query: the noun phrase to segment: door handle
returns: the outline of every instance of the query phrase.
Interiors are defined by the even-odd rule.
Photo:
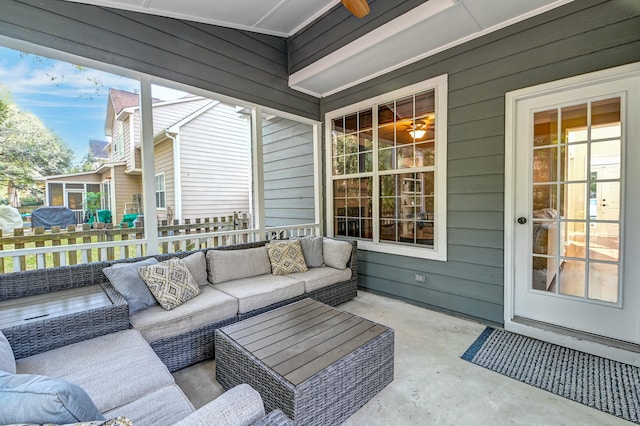
[[[527,223],[527,219],[524,217],[519,217],[517,220],[518,223],[521,224],[525,224]]]

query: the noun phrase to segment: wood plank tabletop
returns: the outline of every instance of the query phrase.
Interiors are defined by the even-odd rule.
[[[388,328],[349,313],[344,312],[310,299],[300,301],[222,328],[222,332],[285,379],[294,385],[301,383],[385,332]]]
[[[48,319],[96,308],[110,306],[111,302],[100,285],[93,285],[78,288],[53,292],[39,295],[7,300],[0,302],[0,329],[21,325],[44,319]]]

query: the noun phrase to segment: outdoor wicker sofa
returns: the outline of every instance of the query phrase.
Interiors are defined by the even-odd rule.
[[[146,335],[137,313],[130,316],[127,302],[113,287],[103,272],[104,268],[117,264],[137,262],[149,257],[86,264],[5,274],[0,274],[0,304],[4,301],[89,286],[99,286],[106,294],[110,302],[107,306],[88,306],[80,311],[65,315],[40,319],[2,329],[13,349],[15,357],[19,359],[92,338],[130,328],[138,329],[171,372],[214,356],[214,331],[221,327],[308,297],[332,306],[345,302],[355,297],[357,293],[357,241],[347,241],[351,245],[349,258],[346,264],[347,273],[342,272],[342,281],[319,286],[310,290],[302,285],[303,291],[291,297],[261,306],[253,300],[250,310],[242,310],[242,302],[234,313],[210,322],[191,327],[191,317],[161,324],[161,333],[170,334],[174,325],[178,326],[178,332],[158,339],[150,338]],[[211,251],[226,250],[247,250],[264,247],[265,241],[153,256],[160,262],[175,257],[184,259],[198,252],[203,252],[208,259]],[[305,274],[318,282],[323,282],[323,274],[330,273],[331,267],[316,268],[294,275],[298,281],[305,282]],[[244,278],[245,285],[249,284],[254,289],[260,289],[262,280],[269,280],[268,273]],[[210,282],[203,287],[203,292],[221,291],[215,288],[235,289],[233,285],[226,283],[217,285]],[[203,312],[216,312],[209,307],[203,306],[189,315],[198,315]],[[188,302],[184,306],[198,306],[196,302],[201,295]],[[153,318],[163,318],[162,309],[157,308]],[[207,274],[211,277],[210,262],[207,262]],[[324,237],[324,242],[338,241]],[[243,262],[239,262],[237,269],[243,269]],[[168,311],[167,317],[177,314]],[[146,316],[152,315],[148,312],[141,312]],[[181,332],[186,327],[190,329]]]
[[[137,330],[122,330],[20,359],[14,360],[7,340],[0,334],[0,424],[72,424],[76,426],[101,424],[100,417],[107,419],[109,425],[126,426],[130,420],[135,426],[213,426],[290,425],[294,424],[280,410],[273,410],[267,416],[260,393],[244,383],[229,390],[197,410],[176,384],[173,377]]]

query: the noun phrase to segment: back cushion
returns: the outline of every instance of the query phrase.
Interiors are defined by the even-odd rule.
[[[209,268],[209,283],[217,284],[236,279],[244,278],[271,273],[271,266],[266,247],[258,247],[258,248],[231,250],[208,250],[206,256]]]
[[[204,253],[199,251],[181,259],[198,285],[201,287],[208,284],[207,278],[208,279],[206,267],[206,262]]]
[[[346,241],[334,240],[335,239],[323,238],[323,256],[326,266],[332,267],[338,269],[345,269],[352,253],[352,244]]]

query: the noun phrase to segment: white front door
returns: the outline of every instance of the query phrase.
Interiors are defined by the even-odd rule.
[[[577,84],[569,82],[563,87],[557,84],[550,90],[539,90],[513,97],[513,168],[514,172],[512,222],[505,232],[512,234],[513,258],[510,295],[514,298],[509,300],[511,317],[505,321],[523,319],[640,345],[640,198],[640,125],[640,71],[635,73],[612,74]]]

